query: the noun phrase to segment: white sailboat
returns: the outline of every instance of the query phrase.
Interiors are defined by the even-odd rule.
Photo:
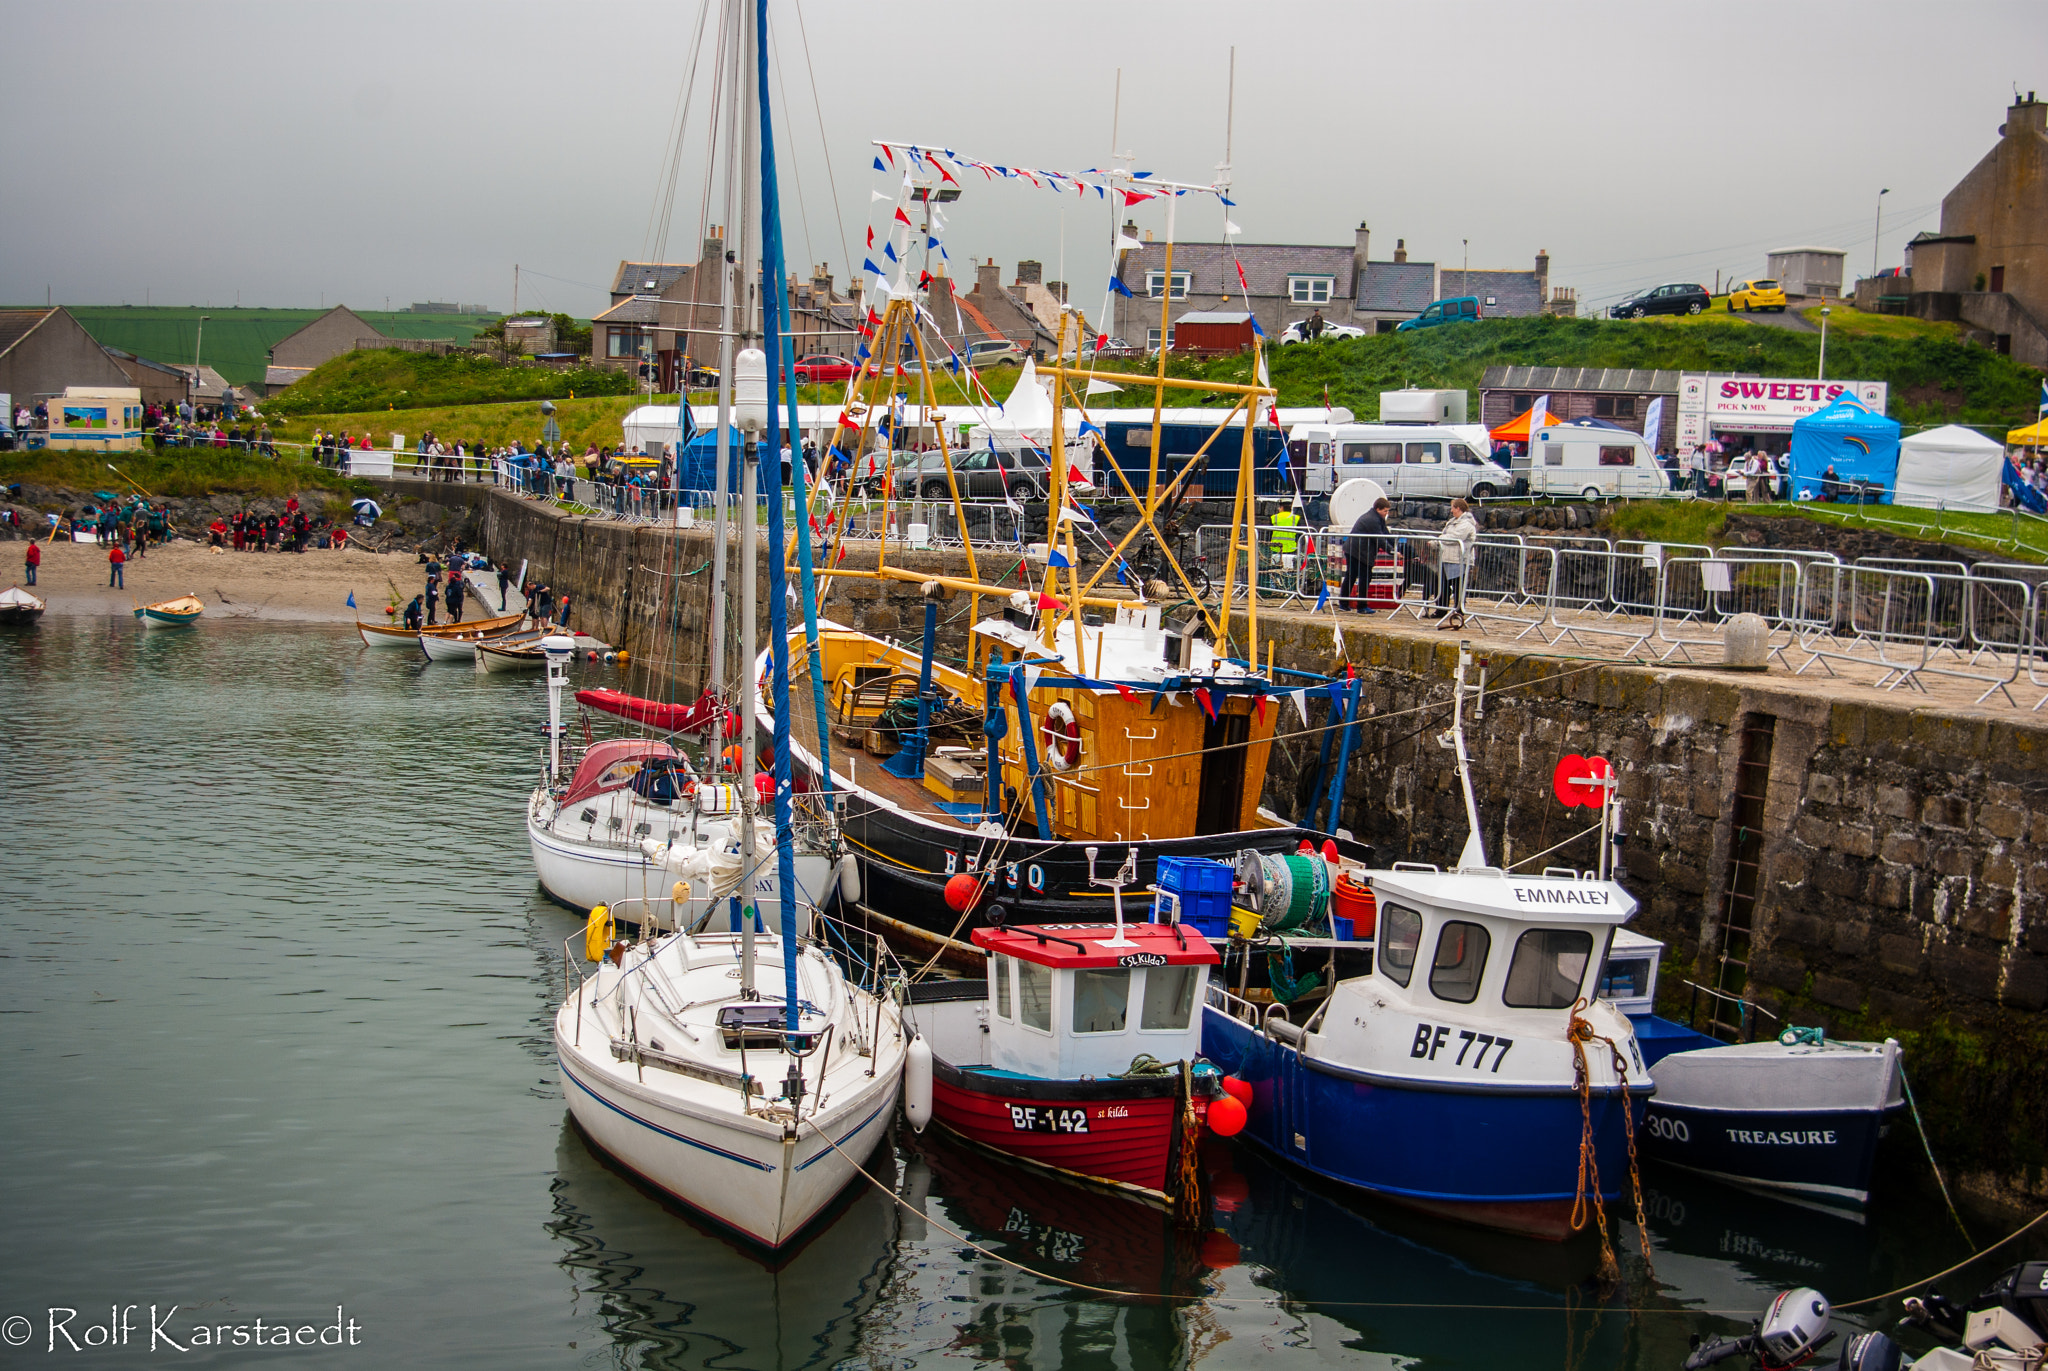
[[[875,941],[864,960],[870,983],[854,983],[823,946],[803,935],[817,928],[814,906],[799,906],[791,788],[786,613],[782,557],[769,557],[773,689],[778,713],[772,793],[779,940],[760,937],[759,906],[749,898],[737,930],[709,931],[718,909],[685,923],[709,855],[694,842],[644,840],[643,854],[676,880],[666,894],[624,906],[641,914],[637,941],[618,941],[609,909],[593,909],[582,950],[598,969],[570,987],[554,1023],[555,1042],[571,1112],[595,1144],[646,1181],[758,1245],[775,1250],[791,1242],[850,1184],[891,1123],[909,1048],[883,947]],[[766,0],[728,0],[721,12],[736,97],[742,168],[753,162],[758,134],[763,277],[783,280],[765,56]],[[745,439],[739,549],[742,577],[742,661],[751,663],[756,552],[754,487],[764,432],[771,456],[780,449],[767,353],[747,346],[720,375],[720,433],[730,408]],[[744,745],[737,799],[738,857],[743,874],[757,865],[753,747]],[[779,291],[766,293],[765,342],[781,360],[784,300]],[[559,694],[551,692],[550,776],[560,774]],[[559,635],[543,641],[552,676],[564,665],[574,645]],[[781,548],[780,498],[769,500],[770,546]],[[749,674],[740,718],[752,720],[760,681]],[[739,262],[752,269],[751,234],[743,232]],[[732,273],[726,272],[724,317],[730,321]]]

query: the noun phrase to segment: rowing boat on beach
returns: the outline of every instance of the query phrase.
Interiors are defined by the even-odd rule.
[[[6,591],[0,591],[0,626],[20,626],[31,625],[37,622],[46,609],[46,602],[18,586],[10,586]]]
[[[418,629],[407,628],[399,625],[379,625],[358,620],[355,624],[364,643],[373,648],[409,648],[417,646],[423,636],[451,637],[473,635],[489,636],[515,631],[525,618],[524,613],[515,613],[464,623],[430,626]]]
[[[199,619],[204,609],[203,603],[196,597],[189,595],[145,605],[134,608],[135,618],[146,626],[189,626]]]

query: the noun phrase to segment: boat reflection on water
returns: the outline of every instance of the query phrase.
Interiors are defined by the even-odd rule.
[[[856,1354],[866,1316],[880,1297],[896,1248],[901,1210],[888,1196],[862,1181],[817,1219],[808,1237],[779,1252],[772,1265],[731,1242],[604,1162],[571,1120],[564,1120],[559,1143],[549,1230],[565,1248],[559,1262],[571,1274],[579,1301],[588,1294],[622,1364],[735,1367],[763,1371],[835,1366]],[[892,1152],[885,1145],[868,1165],[881,1180],[894,1182]]]

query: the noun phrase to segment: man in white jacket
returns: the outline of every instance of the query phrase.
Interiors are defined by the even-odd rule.
[[[1479,535],[1479,527],[1464,498],[1454,498],[1451,503],[1451,517],[1438,537],[1440,567],[1438,605],[1429,617],[1446,619],[1441,628],[1448,629],[1463,627],[1462,598],[1463,579],[1467,567],[1471,564]]]

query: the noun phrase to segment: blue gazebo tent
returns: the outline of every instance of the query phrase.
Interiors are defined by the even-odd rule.
[[[678,484],[682,490],[709,492],[716,490],[717,465],[716,460],[717,436],[715,429],[696,433],[682,450]],[[740,461],[742,442],[739,430],[735,427],[728,429],[728,489],[737,495],[740,490]]]
[[[1796,500],[1820,499],[1825,470],[1831,465],[1841,483],[1867,482],[1879,489],[1878,502],[1890,504],[1896,481],[1901,426],[1896,422],[1873,412],[1848,392],[1814,414],[1796,420],[1792,428],[1790,456]]]

